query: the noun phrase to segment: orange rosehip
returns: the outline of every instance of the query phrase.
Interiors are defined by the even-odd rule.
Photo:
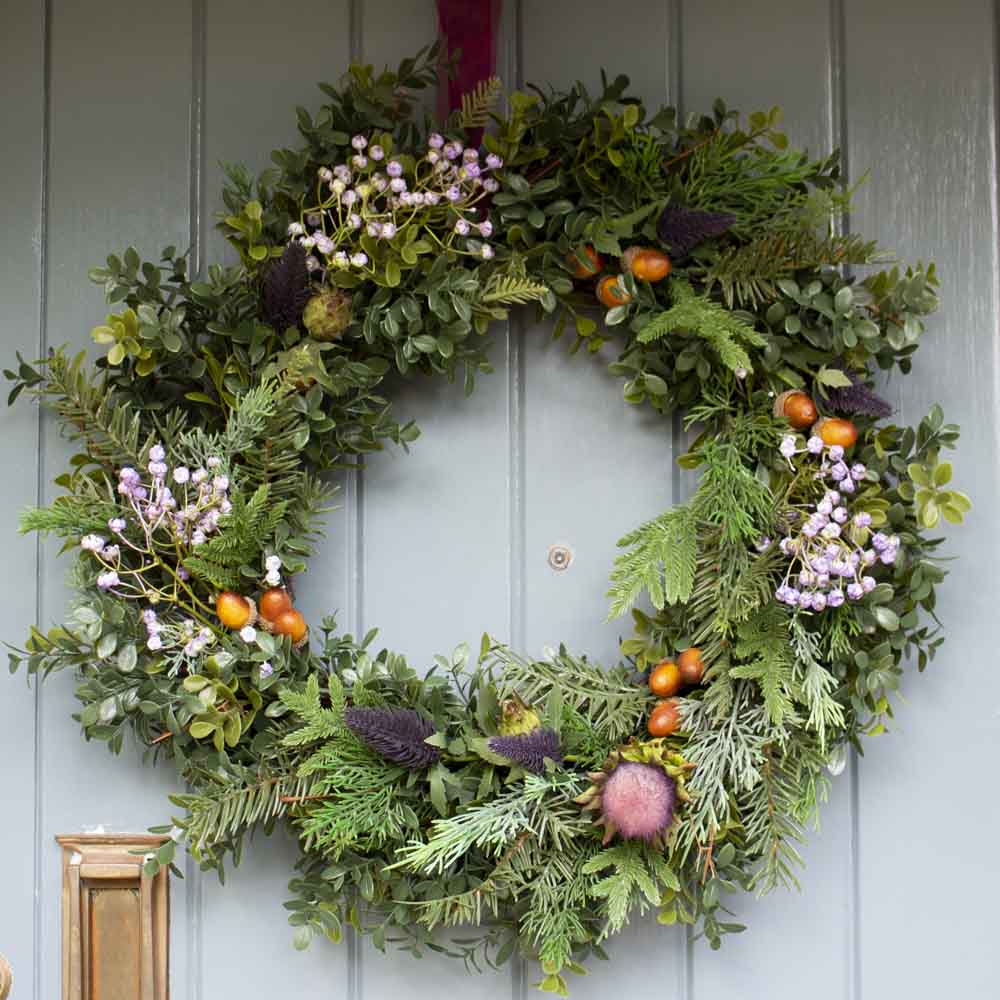
[[[259,613],[265,620],[272,622],[281,614],[292,609],[292,604],[290,596],[285,588],[275,587],[264,592],[259,601]]]
[[[294,644],[302,640],[307,633],[308,628],[304,618],[298,610],[292,608],[276,616],[272,623],[273,633],[289,636]]]
[[[604,259],[590,244],[586,244],[566,255],[567,264],[571,267],[574,278],[582,280],[594,277],[604,269]]]
[[[647,723],[647,727],[650,735],[657,738],[668,736],[677,731],[681,725],[681,719],[677,699],[672,699],[658,703],[651,714]]]
[[[800,390],[787,390],[779,395],[775,401],[773,412],[776,417],[785,417],[793,428],[797,430],[803,430],[815,423],[818,417],[818,412],[814,402],[806,393]]]
[[[633,298],[618,282],[618,276],[609,274],[600,279],[595,293],[600,302],[609,309],[628,304]]]
[[[636,278],[652,283],[660,282],[670,274],[672,267],[669,257],[663,252],[651,248],[631,247],[625,251],[622,258],[623,266]]]
[[[650,690],[655,696],[663,698],[677,693],[682,685],[681,672],[677,664],[670,660],[663,660],[656,665],[650,673],[648,683]]]
[[[701,650],[697,647],[691,647],[680,654],[677,661],[682,681],[687,686],[700,684],[704,673],[704,667]]]
[[[253,616],[253,607],[248,599],[234,592],[226,591],[219,594],[216,603],[216,612],[221,622],[225,627],[238,630],[250,623]]]
[[[839,445],[846,449],[854,445],[858,437],[858,430],[852,421],[841,418],[826,417],[820,420],[813,426],[813,433],[819,436],[827,446]]]

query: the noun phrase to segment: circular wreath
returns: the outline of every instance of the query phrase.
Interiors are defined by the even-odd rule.
[[[149,868],[172,863],[177,842],[219,874],[253,827],[287,823],[302,848],[288,906],[301,948],[316,931],[337,939],[345,923],[416,952],[431,945],[477,966],[521,954],[542,963],[541,989],[565,993],[565,975],[637,912],[696,926],[714,948],[732,930],[726,894],[795,882],[796,844],[849,747],[882,730],[907,663],[923,669],[942,640],[933,626],[940,540],[925,533],[969,508],[938,454],[959,436],[936,405],[916,428],[894,426],[874,384],[877,371],[907,371],[936,298],[933,265],[853,275],[852,268],[878,261],[876,245],[839,228],[847,203],[835,155],[818,161],[787,148],[776,111],[741,118],[718,103],[710,116],[680,120],[671,108],[650,116],[619,77],[594,98],[584,88],[509,94],[507,116],[495,114],[500,81],[482,84],[437,132],[412,97],[435,80],[434,50],[388,73],[353,65],[315,118],[299,109],[302,148],[277,150],[261,176],[230,168],[219,225],[241,257],[196,279],[172,246],[153,264],[130,248],[91,273],[117,309],[92,335],[108,351],[95,364],[61,350],[7,375],[51,408],[79,449],[51,506],[25,512],[21,529],[59,534],[79,555],[72,572],[77,597],[66,621],[11,655],[31,672],[76,671],[83,732],[120,752],[126,733],[174,760],[191,791],[173,800],[183,811]],[[473,377],[488,370],[486,334],[511,306],[532,303],[591,353],[613,340],[626,402],[682,417],[698,434],[680,464],[701,471],[694,497],[626,535],[610,581],[611,615],[648,601],[610,670],[561,649],[540,661],[522,657],[487,635],[474,663],[462,647],[424,675],[324,620],[308,624],[294,606],[294,577],[304,569],[332,493],[324,474],[390,442],[408,446],[417,428],[397,422],[379,387],[390,373]],[[434,944],[436,928],[473,923],[478,935]]]

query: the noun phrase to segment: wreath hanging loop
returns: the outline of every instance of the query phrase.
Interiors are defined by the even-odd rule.
[[[154,263],[130,248],[91,272],[114,309],[92,335],[107,351],[94,365],[61,349],[8,373],[15,386],[51,406],[78,451],[51,506],[24,512],[21,529],[59,535],[79,554],[71,573],[77,596],[64,624],[32,635],[10,661],[42,676],[67,667],[77,675],[82,731],[119,752],[127,735],[176,763],[191,792],[173,797],[179,813],[150,868],[172,863],[177,843],[220,874],[253,828],[287,824],[302,847],[288,910],[300,948],[317,932],[338,939],[345,923],[419,953],[441,928],[473,923],[477,931],[439,945],[477,968],[520,953],[541,963],[543,991],[565,993],[567,975],[635,913],[697,926],[713,946],[741,926],[728,917],[727,894],[794,883],[801,834],[849,747],[885,729],[907,665],[925,669],[943,640],[934,625],[939,519],[958,523],[969,506],[941,455],[959,436],[936,405],[916,427],[897,426],[875,383],[880,371],[908,372],[937,298],[934,265],[880,269],[877,245],[839,228],[847,203],[836,156],[814,160],[788,147],[777,110],[741,118],[718,102],[710,115],[681,121],[669,107],[650,114],[620,76],[601,88],[509,94],[507,115],[498,114],[499,81],[479,88],[445,124],[424,125],[411,95],[436,81],[433,49],[388,73],[353,65],[315,116],[299,109],[300,148],[276,150],[262,175],[229,167],[219,224],[240,258],[195,277],[172,246]],[[528,659],[487,635],[474,659],[463,645],[419,674],[399,655],[300,614],[291,589],[319,537],[332,495],[326,471],[359,463],[368,452],[417,440],[380,392],[389,373],[475,380],[489,372],[488,330],[514,306],[532,306],[586,355],[612,344],[627,403],[681,418],[695,438],[679,464],[700,474],[694,496],[627,534],[611,574],[610,617],[633,614],[621,662],[606,669],[562,647]],[[553,547],[552,569],[569,567],[572,550]],[[480,147],[467,137],[489,122]]]

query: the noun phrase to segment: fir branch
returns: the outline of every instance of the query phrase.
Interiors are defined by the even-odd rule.
[[[693,334],[705,340],[715,351],[724,365],[731,371],[749,372],[754,369],[746,347],[762,347],[766,344],[763,336],[754,330],[752,323],[729,310],[705,295],[698,295],[688,281],[674,277],[670,281],[670,295],[673,304],[666,310],[656,315],[638,332],[637,341],[646,344],[672,333]]]
[[[741,452],[726,441],[712,440],[699,453],[704,459],[705,469],[696,494],[691,504],[692,510],[698,521],[715,526],[720,530],[722,541],[732,543],[755,543],[769,529],[774,507],[774,499],[766,483],[757,478],[752,468],[748,467]]]
[[[110,471],[136,462],[158,437],[157,431],[144,428],[141,414],[120,401],[103,380],[99,382],[91,374],[86,353],[82,352],[69,359],[63,347],[50,353],[44,364],[44,376],[28,390],[55,412],[68,439],[82,444],[87,455],[92,461]],[[180,431],[184,419],[180,411],[175,410],[167,418],[168,439]]]
[[[861,266],[882,260],[876,243],[851,234],[819,235],[808,219],[791,230],[787,225],[758,234],[749,242],[726,248],[702,269],[696,268],[694,273],[701,273],[707,292],[718,286],[728,308],[742,307],[753,309],[778,297],[777,283],[780,278],[792,276],[796,271],[818,272],[824,269],[846,265]]]
[[[43,535],[50,533],[62,538],[78,538],[86,534],[107,532],[109,520],[118,516],[120,512],[118,505],[100,494],[93,480],[88,477],[77,477],[73,484],[73,493],[56,497],[48,507],[38,508],[27,508],[20,513],[18,529],[21,533],[38,532]]]
[[[718,831],[730,819],[733,802],[731,796],[750,792],[760,781],[759,771],[764,759],[763,748],[768,738],[769,726],[764,708],[754,699],[754,687],[750,682],[738,681],[733,685],[733,694],[727,712],[718,718],[706,702],[686,701],[683,706],[684,725],[691,735],[685,751],[685,759],[696,766],[686,786],[692,798],[678,832],[679,844],[683,852],[689,852],[698,845],[713,842]]]
[[[571,961],[575,948],[594,939],[597,933],[596,922],[592,913],[591,892],[598,876],[583,872],[584,865],[600,850],[599,840],[574,841],[560,853],[546,855],[531,874],[529,905],[520,922],[521,938],[535,947],[538,960],[556,973]]]
[[[219,862],[217,848],[228,842],[235,851],[234,840],[238,842],[249,829],[258,824],[267,824],[287,813],[289,799],[304,798],[312,793],[314,785],[310,780],[299,776],[290,768],[273,774],[264,769],[241,784],[226,784],[207,791],[172,796],[171,801],[187,811],[187,817],[175,821],[184,832],[191,852],[198,859],[213,859],[213,867]]]
[[[666,603],[673,604],[686,602],[690,598],[695,576],[697,553],[695,513],[689,506],[677,506],[621,538],[616,545],[629,550],[616,558],[611,576],[612,586],[606,595],[612,599],[608,619],[619,617],[630,609],[643,591],[647,592],[654,607],[661,610]]]

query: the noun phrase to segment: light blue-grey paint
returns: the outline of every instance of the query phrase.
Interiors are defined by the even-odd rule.
[[[949,640],[925,678],[908,680],[896,727],[836,782],[820,833],[808,844],[802,894],[736,901],[751,928],[715,954],[676,930],[645,923],[610,944],[613,961],[573,986],[574,997],[595,998],[631,991],[673,1000],[857,1000],[895,996],[984,1000],[997,995],[992,905],[1000,886],[990,835],[996,828],[1000,677],[992,664],[1000,630],[992,604],[997,588],[997,368],[996,9],[989,1],[860,0],[638,0],[627,6],[580,0],[508,0],[501,29],[500,69],[508,81],[597,82],[599,66],[629,74],[645,99],[701,110],[718,94],[744,110],[781,104],[793,139],[817,152],[844,147],[852,179],[873,172],[858,194],[852,224],[906,255],[938,260],[945,296],[911,378],[889,388],[905,419],[916,419],[935,398],[964,426],[957,470],[978,506],[948,547],[963,560],[940,602]],[[82,347],[105,309],[86,269],[131,241],[149,255],[168,242],[191,246],[200,265],[225,253],[213,226],[222,158],[264,166],[267,149],[294,141],[293,104],[316,105],[315,79],[335,79],[350,58],[393,63],[435,36],[432,0],[305,0],[293,6],[249,0],[191,0],[191,4],[51,1],[8,6],[0,50],[0,118],[5,124],[0,290],[3,353],[32,355],[63,341]],[[683,495],[689,486],[674,470],[680,434],[620,403],[620,386],[594,362],[572,358],[524,313],[495,330],[494,366],[472,399],[437,381],[403,385],[394,393],[400,413],[416,417],[425,432],[409,456],[386,452],[343,481],[342,506],[302,591],[312,617],[336,607],[343,626],[357,633],[379,624],[383,639],[418,662],[488,630],[533,653],[559,641],[610,659],[622,624],[603,624],[603,592],[615,537]],[[72,677],[29,690],[21,676],[4,682],[0,703],[0,857],[0,948],[15,965],[17,1000],[46,1000],[59,994],[59,857],[52,836],[92,825],[139,831],[169,815],[170,770],[144,771],[132,749],[119,760],[82,741],[68,718],[74,706]],[[173,891],[172,990],[179,1000],[222,1000],[249,995],[376,1000],[391,997],[521,998],[536,971],[519,967],[472,979],[446,960],[379,955],[364,941],[294,953],[280,903],[296,852],[287,838],[258,839],[225,888],[191,869]],[[53,496],[51,481],[69,454],[51,419],[24,404],[0,415],[0,522],[8,525],[0,593],[0,637],[17,643],[32,620],[57,621],[68,596],[53,546],[13,535],[17,508]],[[573,567],[557,575],[545,562],[553,542],[573,548]]]

